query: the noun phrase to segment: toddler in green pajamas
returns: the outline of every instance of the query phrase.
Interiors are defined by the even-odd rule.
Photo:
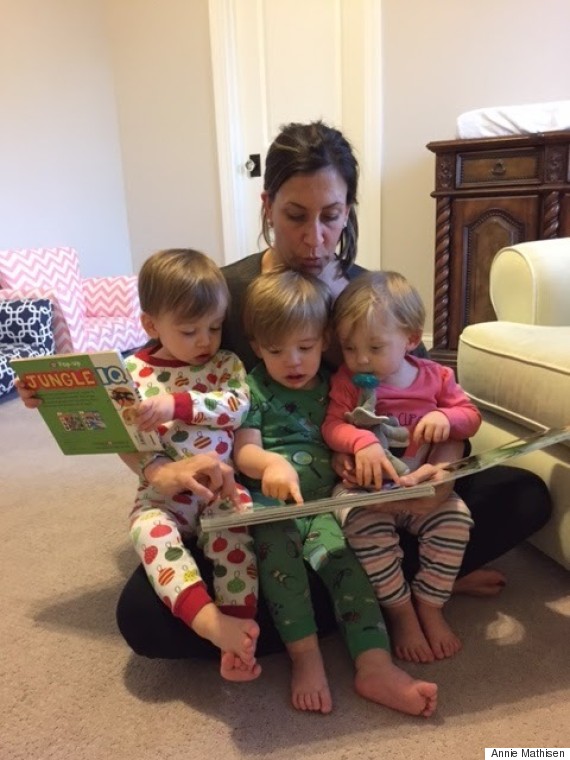
[[[277,501],[315,499],[330,496],[336,477],[330,464],[330,454],[319,433],[326,409],[330,374],[321,364],[322,351],[326,348],[331,297],[323,281],[291,271],[260,275],[250,285],[244,303],[244,327],[261,362],[248,377],[251,396],[250,411],[235,435],[234,462],[255,501],[271,505]],[[276,626],[292,662],[292,703],[297,709],[328,713],[332,708],[332,700],[317,637],[305,562],[317,572],[330,593],[339,627],[355,665],[355,690],[363,697],[407,713],[428,716],[435,711],[437,685],[414,679],[392,663],[385,625],[370,582],[349,546],[333,514],[265,523],[253,530],[261,585]]]

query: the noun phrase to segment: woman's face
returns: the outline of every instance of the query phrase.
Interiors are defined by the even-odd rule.
[[[273,250],[280,264],[292,269],[319,277],[326,266],[332,260],[350,209],[346,202],[348,186],[335,169],[330,167],[309,175],[301,174],[294,175],[281,185],[272,201],[265,192],[262,196],[267,218],[273,228],[274,234]]]

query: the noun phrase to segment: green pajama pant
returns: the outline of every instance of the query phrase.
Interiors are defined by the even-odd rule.
[[[308,584],[306,562],[316,571],[324,583],[333,602],[335,615],[341,632],[353,659],[363,652],[376,648],[389,649],[389,642],[382,614],[373,589],[359,562],[346,542],[341,529],[332,514],[323,514],[292,520],[272,522],[255,526],[253,533],[257,557],[260,584],[276,627],[285,643],[293,642],[317,632]]]

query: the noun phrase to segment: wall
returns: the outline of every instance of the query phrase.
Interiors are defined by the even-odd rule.
[[[0,123],[0,248],[42,246],[64,244],[76,246],[80,254],[82,272],[85,276],[132,272],[113,86],[100,0],[0,0],[3,35],[0,50],[0,100],[2,112]]]
[[[570,99],[568,79],[568,30],[570,26],[570,3],[566,0],[547,0],[539,4],[532,0],[479,0],[476,4],[454,0],[382,0],[383,47],[384,127],[382,202],[382,263],[384,268],[398,269],[416,282],[429,308],[431,326],[435,214],[435,201],[430,198],[434,180],[434,155],[425,149],[426,142],[454,138],[456,117],[462,112],[482,107]]]
[[[77,247],[85,276],[137,272],[142,260],[155,248],[179,245],[199,247],[221,262],[221,230],[207,0],[120,0],[0,0],[4,36],[0,52],[0,215],[0,248],[68,244]]]
[[[132,254],[136,271],[150,252],[163,247],[188,246],[203,250],[221,264],[222,241],[212,80],[210,60],[208,11],[208,0],[125,0],[104,0],[116,90]]]
[[[209,43],[208,0],[0,0],[0,11],[5,32],[0,50],[0,247],[68,243],[78,247],[85,275],[136,271],[147,254],[158,247],[185,244],[204,249],[221,262],[221,225]],[[457,114],[476,107],[567,99],[567,30],[570,26],[570,2],[551,0],[540,4],[530,0],[480,0],[476,4],[446,0],[377,0],[382,6],[382,64],[384,131],[382,198],[382,266],[401,270],[417,282],[431,314],[434,234],[433,157],[424,147],[428,141],[453,137]]]

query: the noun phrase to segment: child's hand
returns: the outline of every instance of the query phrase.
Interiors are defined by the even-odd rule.
[[[173,420],[175,405],[173,394],[164,394],[143,400],[137,409],[137,427],[142,431],[147,432],[155,429],[162,423]]]
[[[434,444],[444,442],[449,438],[450,430],[450,423],[446,415],[439,411],[428,412],[419,422],[414,429],[413,440],[417,445],[423,442]]]
[[[382,488],[383,476],[384,472],[392,481],[399,483],[400,479],[397,473],[382,447],[379,443],[374,443],[356,452],[355,457],[355,468],[356,480],[359,486],[368,487],[372,486],[378,490]]]
[[[261,480],[262,484],[262,493],[266,496],[284,501],[286,501],[291,498],[296,504],[303,504],[303,498],[300,489],[299,478],[297,473],[293,466],[284,458],[280,456],[266,466]]]
[[[26,385],[17,377],[15,381],[15,386],[20,397],[26,408],[35,409],[39,407],[42,400],[36,397],[34,391],[26,387]]]

